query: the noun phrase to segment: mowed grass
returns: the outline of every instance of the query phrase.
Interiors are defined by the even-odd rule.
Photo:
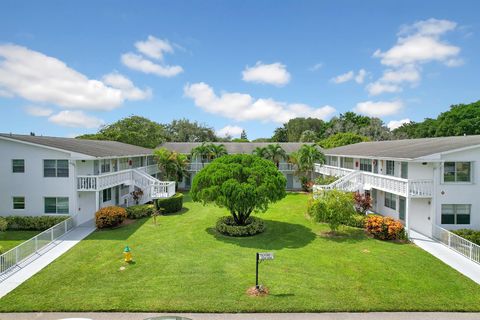
[[[226,210],[191,202],[187,196],[184,210],[179,214],[159,217],[157,226],[149,219],[140,220],[133,224],[114,230],[96,232],[0,301],[0,311],[128,311],[257,312],[368,311],[480,311],[480,287],[470,280],[412,244],[400,244],[369,239],[358,229],[346,229],[342,237],[329,238],[322,234],[329,228],[306,219],[305,213],[308,197],[302,194],[289,194],[284,200],[271,206],[261,217],[266,220],[268,228],[265,233],[249,238],[231,238],[219,235],[212,229],[217,218],[227,214]],[[245,292],[255,282],[255,252],[274,251],[276,260],[260,263],[260,282],[271,290],[268,297],[249,297]],[[122,253],[125,244],[131,247],[136,264],[126,265],[124,272],[118,269],[123,266]]]
[[[0,232],[0,252],[5,252],[11,249],[16,246],[40,233],[40,231],[11,231],[9,230],[4,232]]]

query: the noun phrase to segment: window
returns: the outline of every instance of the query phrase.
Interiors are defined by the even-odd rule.
[[[147,159],[147,165],[154,165],[155,163],[155,158],[152,156],[148,156]]]
[[[129,162],[128,164],[129,159],[127,158],[122,158],[119,160],[119,164],[120,170],[125,170],[129,168]]]
[[[442,215],[441,216],[441,224],[458,224],[456,225],[470,224],[470,220],[471,206],[470,204],[442,204],[441,211]]]
[[[396,210],[396,195],[391,193],[385,192],[385,204],[384,202],[385,207],[390,208],[394,210]]]
[[[112,191],[111,193],[112,189],[110,188],[106,189],[105,189],[101,192],[103,193],[102,196],[103,202],[111,201],[112,197]]]
[[[389,175],[394,176],[395,174],[395,162],[390,160],[387,160],[386,163],[386,175]]]
[[[132,166],[133,168],[142,167],[143,165],[143,158],[141,157],[134,157],[136,158],[132,158]]]
[[[444,182],[471,182],[471,162],[444,162]]]
[[[50,214],[68,214],[69,212],[69,198],[67,197],[46,197],[44,199],[45,213]]]
[[[25,166],[24,159],[13,159],[12,162],[12,172],[15,173],[24,173],[25,171]]]
[[[360,159],[360,169],[361,171],[365,171],[372,172],[372,160],[370,159]]]
[[[101,172],[103,173],[110,172],[110,159],[106,160],[102,160],[100,161],[101,165]]]
[[[69,175],[68,160],[44,160],[44,177],[68,177]]]
[[[13,209],[19,210],[24,209],[25,209],[25,197],[13,197]]]
[[[342,157],[341,160],[341,166],[342,168],[353,169],[354,165],[353,167],[353,158],[346,158]]]

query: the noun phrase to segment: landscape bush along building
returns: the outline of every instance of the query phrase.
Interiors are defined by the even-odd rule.
[[[157,199],[155,202],[155,206],[157,210],[160,210],[160,213],[164,214],[173,213],[177,212],[181,210],[183,206],[183,199],[184,197],[182,193],[176,193],[175,195],[169,198],[165,199]]]
[[[95,213],[95,223],[97,228],[101,229],[105,228],[109,228],[118,226],[123,223],[123,222],[127,217],[127,213],[125,208],[118,207],[114,206],[109,206],[111,207],[106,207],[102,208]]]

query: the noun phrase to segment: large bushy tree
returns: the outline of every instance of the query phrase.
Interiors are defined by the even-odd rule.
[[[269,204],[281,200],[286,194],[285,189],[286,183],[286,179],[282,173],[277,169],[273,163],[254,155],[238,154],[236,155],[227,155],[215,160],[195,175],[192,185],[191,194],[193,201],[200,202],[204,204],[212,203],[218,206],[227,208],[232,216],[237,225],[245,225],[248,217],[255,211],[263,212],[268,209]]]
[[[173,120],[170,124],[166,125],[166,129],[168,134],[169,141],[178,142],[200,142],[217,141],[214,129],[203,124],[201,124],[195,121],[191,121],[187,119],[181,119],[177,120]]]
[[[100,129],[98,133],[79,136],[76,138],[83,139],[108,140],[117,141],[148,148],[154,148],[167,140],[168,140],[168,135],[164,125],[155,122],[143,117],[137,116],[129,116],[131,117],[124,118]]]
[[[347,133],[338,133],[331,136],[318,142],[318,145],[325,149],[334,148],[346,145],[353,144],[361,142],[369,141],[369,138],[353,133],[349,132]]]

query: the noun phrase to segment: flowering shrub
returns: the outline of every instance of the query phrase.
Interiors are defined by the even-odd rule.
[[[370,195],[366,194],[362,194],[358,191],[354,193],[354,195],[355,207],[357,211],[357,212],[365,214],[366,212],[372,208],[372,203]]]
[[[365,227],[366,231],[374,237],[378,239],[385,240],[401,240],[406,238],[405,231],[404,227],[401,222],[392,218],[388,217],[384,217],[376,215],[369,215],[365,222]]]
[[[127,217],[127,213],[125,209],[120,207],[112,206],[102,208],[96,212],[95,217],[96,221],[96,225],[98,229],[113,227],[118,225],[122,223]]]

